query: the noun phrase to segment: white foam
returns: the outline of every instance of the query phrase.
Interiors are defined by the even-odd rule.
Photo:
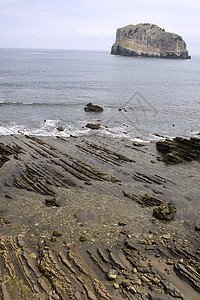
[[[140,138],[135,138],[131,139],[131,141],[141,143],[146,143],[144,144],[149,143],[151,142],[148,140],[144,140]]]
[[[23,133],[23,128],[24,130],[23,126],[18,125],[14,124],[15,125],[0,126],[0,135],[4,135],[19,134]]]

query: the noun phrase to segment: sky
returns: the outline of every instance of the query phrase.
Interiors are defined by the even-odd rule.
[[[116,29],[131,24],[135,25],[139,23],[153,23],[163,28],[167,31],[176,33],[182,36],[186,43],[190,54],[200,54],[200,0],[140,0],[77,0],[0,0],[0,48],[39,48],[62,49],[104,50],[109,50],[115,41]]]

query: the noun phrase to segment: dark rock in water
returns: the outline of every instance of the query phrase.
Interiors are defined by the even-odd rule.
[[[164,163],[172,163],[170,164],[180,163],[184,161],[194,161],[192,160],[200,161],[200,139],[198,138],[190,138],[189,140],[184,138],[178,137],[177,137],[172,140],[159,141],[156,145],[158,151],[162,153]]]
[[[86,112],[103,112],[103,108],[97,105],[93,105],[92,103],[88,103],[84,109]]]
[[[60,126],[56,128],[58,129],[56,130],[60,131],[64,131],[64,128],[61,126]]]
[[[133,141],[133,146],[140,147],[145,146],[148,144],[146,143],[137,141]]]
[[[148,23],[143,23],[145,24],[130,25],[117,29],[116,40],[111,49],[111,54],[127,56],[141,56],[148,57],[171,58],[176,58],[185,59],[192,58],[188,54],[185,41],[183,40],[181,36],[173,33],[167,32],[162,28],[156,25]]]
[[[196,231],[200,231],[200,217],[198,220],[197,218],[195,225],[195,229]]]
[[[153,209],[153,216],[158,219],[160,220],[164,220],[168,221],[173,219],[175,215],[176,211],[176,209],[172,204],[168,203],[166,204],[164,203],[159,206]]]
[[[87,123],[85,127],[95,130],[100,129],[100,124],[98,123],[99,124],[92,123],[88,123],[88,125]]]

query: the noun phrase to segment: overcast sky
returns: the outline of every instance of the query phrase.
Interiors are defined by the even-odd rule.
[[[0,47],[40,48],[73,49],[109,50],[115,39],[116,29],[129,24],[135,24],[148,22],[158,25],[168,31],[180,34],[186,41],[190,54],[200,54],[200,0],[117,0],[15,0],[0,0]]]

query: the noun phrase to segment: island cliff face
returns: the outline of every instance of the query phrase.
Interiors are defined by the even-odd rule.
[[[176,34],[168,32],[156,25],[147,23],[143,23],[145,24],[130,25],[117,29],[116,36],[116,41],[113,45],[111,50],[111,54],[117,55],[130,56],[144,56],[149,57],[172,58],[188,59],[192,57],[188,55],[188,51],[185,42],[182,37]]]

